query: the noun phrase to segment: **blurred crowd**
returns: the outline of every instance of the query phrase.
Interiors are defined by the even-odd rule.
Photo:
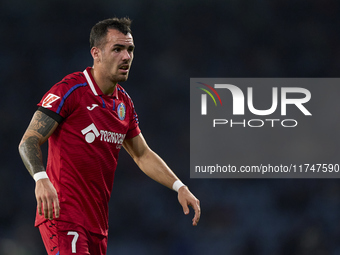
[[[259,0],[255,1],[245,0],[185,0],[143,1],[129,0],[121,2],[105,0],[92,1],[40,0],[6,0],[0,2],[0,32],[2,36],[0,56],[0,75],[2,82],[0,109],[1,122],[0,129],[0,255],[46,255],[38,230],[33,227],[36,203],[34,193],[34,183],[20,159],[17,146],[41,98],[50,87],[71,72],[83,70],[92,64],[88,39],[91,27],[100,20],[115,16],[128,16],[133,20],[132,29],[136,47],[134,60],[128,81],[122,84],[133,99],[139,117],[141,129],[150,147],[160,155],[197,197],[201,201],[202,217],[198,227],[191,227],[192,213],[186,217],[177,201],[176,193],[154,182],[142,173],[125,151],[121,150],[110,206],[110,224],[108,254],[171,254],[292,255],[340,255],[340,184],[338,179],[190,179],[189,164],[190,153],[189,148],[189,85],[190,77],[339,77],[340,67],[340,3],[335,0]],[[324,145],[319,149],[329,151],[330,159],[337,161],[337,147]],[[319,132],[339,138],[335,136],[337,127],[330,127],[325,124]],[[45,160],[47,144],[43,148]]]

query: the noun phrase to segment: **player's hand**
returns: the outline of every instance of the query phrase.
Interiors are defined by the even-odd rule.
[[[42,208],[44,212],[44,218],[52,220],[53,218],[53,205],[54,207],[55,217],[58,218],[59,216],[59,209],[60,211],[58,196],[56,191],[53,185],[48,178],[44,178],[46,179],[41,179],[36,182],[35,195],[36,195],[38,214],[43,215]]]
[[[192,207],[194,209],[195,213],[194,217],[192,221],[193,226],[197,226],[198,223],[200,218],[201,213],[200,204],[199,200],[191,193],[187,187],[188,186],[182,186],[178,191],[178,200],[182,207],[185,215],[187,215],[189,214],[189,210],[188,205]]]

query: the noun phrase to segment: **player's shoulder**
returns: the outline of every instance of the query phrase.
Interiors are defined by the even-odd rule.
[[[49,93],[51,93],[60,97],[68,96],[71,94],[78,94],[83,95],[88,89],[88,84],[85,76],[83,72],[75,72],[65,76],[63,79],[56,83],[50,88]]]
[[[77,71],[79,72],[74,72],[65,76],[65,77],[54,85],[55,86],[59,86],[65,88],[71,88],[75,86],[79,86],[83,85],[83,86],[87,85],[86,77],[85,76],[83,72]]]
[[[38,105],[43,107],[53,109],[59,114],[61,108],[67,103],[72,102],[72,104],[76,104],[88,90],[88,85],[85,76],[82,72],[75,72],[65,76],[64,78],[55,84],[47,91]],[[56,103],[59,108],[53,108]],[[69,100],[70,97],[73,100]]]
[[[117,84],[117,90],[118,98],[124,98],[125,100],[132,101],[131,97],[129,95],[126,91],[121,85]]]

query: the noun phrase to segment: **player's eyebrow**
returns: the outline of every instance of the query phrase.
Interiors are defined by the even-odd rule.
[[[135,46],[133,45],[128,45],[128,46],[120,44],[116,44],[112,46],[114,47],[127,48],[135,48]]]

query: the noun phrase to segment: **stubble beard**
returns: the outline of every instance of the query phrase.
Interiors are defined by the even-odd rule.
[[[128,78],[128,74],[124,75],[114,75],[111,80],[113,83],[125,82]]]
[[[112,69],[110,70],[111,69],[107,70],[107,73],[110,74],[108,78],[109,78],[109,80],[113,83],[117,83],[126,81],[128,78],[128,74],[130,73],[128,73],[124,75],[119,73],[119,68],[116,72],[115,70],[112,74]]]

